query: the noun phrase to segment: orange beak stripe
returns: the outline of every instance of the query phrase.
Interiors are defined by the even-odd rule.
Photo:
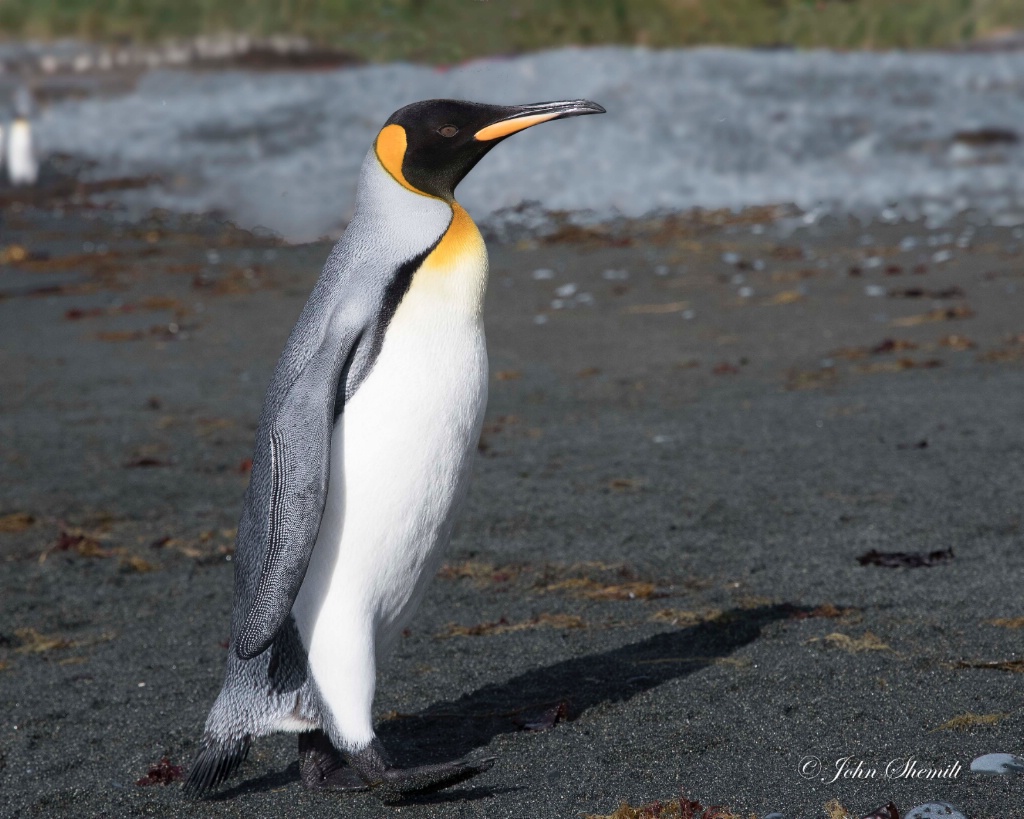
[[[479,141],[488,141],[507,136],[537,124],[545,122],[559,116],[561,112],[555,112],[518,117],[501,121],[487,126],[475,133],[474,138]]]

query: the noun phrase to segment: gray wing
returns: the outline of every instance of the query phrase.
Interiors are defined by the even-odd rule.
[[[343,309],[327,310],[315,293],[290,338],[270,388],[260,424],[246,511],[256,523],[255,543],[239,543],[239,549],[262,551],[258,581],[234,647],[241,659],[251,659],[266,650],[287,618],[300,587],[314,547],[326,501],[330,466],[331,438],[339,394],[338,385],[366,329],[366,314],[363,310]]]
[[[232,631],[237,655],[245,661],[265,651],[286,621],[303,580],[316,540],[327,497],[331,436],[336,415],[370,369],[382,343],[383,333],[416,269],[444,235],[453,217],[449,204],[406,192],[383,170],[372,148],[363,164],[353,222],[335,248],[287,344],[270,387],[258,429],[250,484],[240,525],[235,562],[236,594]]]

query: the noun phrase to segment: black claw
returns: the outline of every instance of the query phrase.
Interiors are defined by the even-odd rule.
[[[410,795],[431,793],[456,785],[490,769],[497,758],[491,757],[477,760],[460,760],[444,763],[402,769],[390,768],[384,773],[384,781],[372,789],[386,802],[401,800]]]
[[[308,788],[343,792],[366,791],[369,787],[355,771],[345,763],[343,756],[331,743],[323,731],[318,730],[299,734],[300,777],[303,785]]]
[[[344,754],[348,763],[368,786],[385,802],[398,801],[408,796],[434,792],[462,782],[488,770],[493,766],[496,758],[464,759],[444,763],[406,768],[397,768],[392,765],[379,741],[375,740],[367,748],[357,753]]]
[[[318,730],[299,734],[300,775],[303,785],[309,788],[336,791],[361,791],[372,790],[383,802],[395,802],[412,795],[434,792],[462,782],[490,769],[496,761],[495,757],[456,760],[451,762],[407,768],[398,768],[393,765],[381,743],[375,739],[368,747],[357,753],[343,753],[336,748],[323,731]]]

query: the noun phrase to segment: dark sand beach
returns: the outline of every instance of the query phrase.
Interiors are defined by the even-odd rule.
[[[747,814],[822,817],[833,799],[858,816],[891,800],[904,812],[925,801],[948,801],[972,819],[1024,818],[1024,777],[971,775],[970,761],[981,754],[1022,752],[1022,498],[1024,491],[1024,250],[1015,227],[972,226],[963,216],[942,229],[828,220],[785,236],[769,212],[564,231],[547,240],[492,246],[487,321],[492,374],[490,402],[471,494],[440,577],[380,681],[376,707],[380,736],[401,762],[436,761],[471,752],[498,756],[492,771],[447,792],[385,808],[371,795],[336,796],[305,792],[298,781],[294,736],[260,738],[238,774],[209,801],[185,802],[173,767],[189,765],[223,672],[231,597],[233,541],[260,402],[277,355],[330,248],[326,243],[291,246],[207,218],[161,217],[125,223],[112,211],[7,204],[0,246],[0,816],[578,817],[680,796]],[[870,551],[936,554],[915,568],[860,564]],[[896,777],[907,758],[938,778]],[[140,784],[163,757],[168,784]],[[836,779],[838,759],[863,773]]]

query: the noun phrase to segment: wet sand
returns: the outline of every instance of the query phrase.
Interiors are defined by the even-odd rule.
[[[1024,778],[972,776],[966,769],[980,753],[1021,751],[1021,502],[1024,483],[1024,270],[1020,236],[1011,228],[875,224],[830,221],[785,235],[767,213],[566,232],[547,241],[493,246],[487,320],[492,372],[490,403],[473,488],[443,571],[381,680],[376,705],[380,736],[401,761],[425,763],[475,751],[499,757],[491,772],[450,791],[387,809],[371,797],[306,793],[298,783],[294,736],[259,739],[239,773],[211,801],[186,803],[176,783],[137,785],[161,759],[187,767],[222,677],[230,607],[233,537],[262,394],[281,346],[330,248],[324,243],[292,247],[207,219],[168,216],[126,224],[114,212],[13,206],[8,200],[0,232],[0,816],[250,816],[577,817],[684,795],[740,813],[822,816],[833,798],[858,816],[891,800],[904,812],[922,802],[946,799],[970,817],[1024,818]],[[930,567],[892,568],[858,563],[870,551],[954,554]],[[948,779],[886,778],[885,764],[913,757],[921,767],[962,770]],[[831,782],[838,759],[877,773]],[[805,779],[799,765],[809,755],[821,760],[822,772]]]

